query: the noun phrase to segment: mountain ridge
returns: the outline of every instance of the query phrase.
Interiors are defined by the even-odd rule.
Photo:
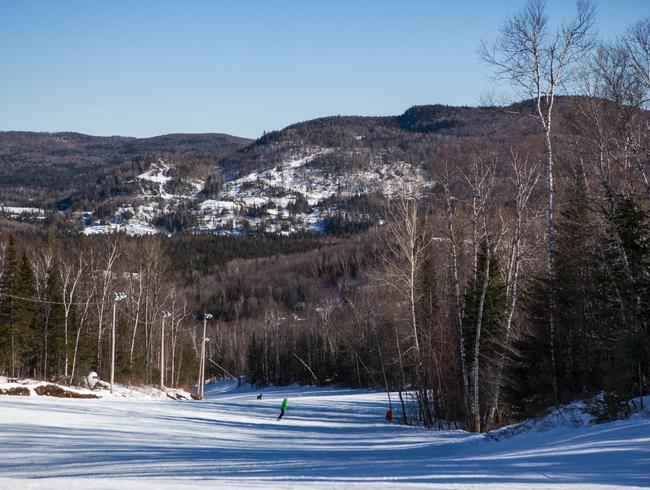
[[[252,231],[291,233],[298,231],[330,232],[361,229],[379,221],[396,192],[404,186],[435,190],[435,182],[442,171],[442,162],[455,159],[459,162],[478,151],[489,152],[515,144],[538,144],[541,131],[534,118],[533,101],[522,101],[507,107],[473,107],[436,104],[412,106],[399,116],[329,116],[296,123],[251,140],[218,133],[175,133],[146,138],[98,137],[70,132],[48,133],[0,132],[0,164],[27,158],[13,188],[13,201],[4,199],[5,207],[49,207],[36,199],[26,200],[32,192],[38,195],[39,181],[48,180],[56,198],[49,201],[49,206],[73,212],[68,218],[73,229],[82,210],[84,226],[90,234],[131,230],[134,234],[162,232],[210,232],[234,234]],[[568,121],[572,108],[572,97],[557,97],[556,127],[559,138],[571,134],[573,128]],[[13,155],[7,134],[25,142]],[[12,186],[0,182],[0,204]],[[76,174],[69,180],[56,175],[57,168],[64,175]],[[12,168],[0,165],[0,175]],[[52,164],[37,158],[44,153]],[[504,166],[500,171],[505,178],[509,170]]]

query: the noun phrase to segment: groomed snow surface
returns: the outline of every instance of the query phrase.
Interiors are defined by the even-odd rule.
[[[289,387],[263,390],[262,401],[248,387],[236,388],[231,382],[208,386],[206,401],[182,401],[102,398],[93,400],[38,397],[0,396],[0,489],[182,489],[187,488],[324,489],[371,488],[422,489],[589,489],[650,487],[650,417],[640,413],[628,420],[577,428],[564,426],[538,432],[534,430],[498,440],[459,431],[431,431],[385,423],[386,395],[356,390]],[[282,397],[288,397],[289,409],[283,421],[276,421]]]

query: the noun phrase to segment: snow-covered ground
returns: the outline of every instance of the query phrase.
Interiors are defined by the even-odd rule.
[[[165,187],[172,179],[168,174],[171,169],[171,165],[162,160],[150,164],[150,169],[137,177],[137,181],[141,183],[140,194],[131,197],[142,204],[122,204],[110,218],[102,220],[98,220],[82,229],[83,234],[88,235],[119,233],[125,233],[130,236],[140,236],[157,234],[159,230],[153,225],[158,216],[171,212],[176,205],[193,199],[203,188],[203,182],[195,180],[186,180],[187,187],[191,192],[184,194],[170,194]],[[163,203],[157,202],[162,199]]]
[[[159,197],[165,200],[181,200],[193,197],[203,189],[203,183],[198,181],[189,181],[188,183],[192,188],[192,193],[187,195],[178,195],[168,193],[165,189],[165,185],[173,179],[167,175],[170,170],[171,166],[160,159],[157,163],[153,163],[148,171],[138,176],[138,179],[156,184],[157,189],[156,193],[148,193],[141,197]]]
[[[12,218],[17,218],[21,216],[31,217],[35,217],[38,219],[45,219],[45,210],[40,208],[30,207],[20,207],[6,206],[0,205],[0,214],[4,214]]]
[[[131,387],[115,384],[112,391],[109,389],[110,385],[104,381],[100,380],[98,385],[93,389],[86,387],[70,387],[63,385],[59,385],[42,381],[28,379],[17,381],[10,381],[4,376],[0,376],[0,396],[12,390],[21,389],[28,392],[25,396],[47,396],[39,394],[39,388],[52,388],[75,395],[87,396],[92,398],[126,399],[153,400],[163,400],[170,399],[179,400],[183,399],[187,400],[191,400],[191,394],[181,389],[166,388],[163,390],[153,387]]]
[[[123,204],[111,217],[87,223],[83,230],[84,235],[123,232],[133,236],[138,236],[158,233],[156,218],[173,212],[181,206],[197,220],[191,231],[239,235],[248,230],[258,230],[273,233],[289,234],[304,231],[322,232],[325,220],[339,214],[340,210],[329,201],[331,197],[347,198],[378,193],[390,199],[401,193],[409,194],[429,187],[433,184],[422,169],[405,162],[388,162],[369,160],[362,166],[341,169],[338,173],[314,164],[315,159],[333,152],[332,148],[308,147],[296,152],[289,152],[271,168],[253,172],[226,181],[214,199],[207,199],[200,194],[206,183],[197,180],[181,179],[181,189],[185,189],[185,193],[171,194],[167,186],[173,179],[174,163],[161,160],[150,163],[148,170],[136,177],[139,193],[128,198],[138,204]],[[302,205],[299,210],[292,207],[300,199]]]
[[[265,390],[262,401],[249,389],[237,389],[227,383],[208,387],[206,401],[179,401],[119,399],[74,400],[40,397],[0,396],[0,489],[116,489],[245,488],[268,489],[350,488],[443,489],[589,489],[650,487],[650,418],[645,414],[623,421],[577,428],[563,426],[539,432],[533,431],[497,440],[459,431],[438,432],[384,423],[386,400],[384,394],[353,390],[291,387]],[[276,422],[280,402],[285,395],[290,403],[285,419]]]
[[[115,223],[111,222],[107,224],[95,224],[84,228],[82,233],[86,235],[92,235],[118,233],[123,232],[130,236],[140,236],[157,234],[158,230],[145,221],[137,219],[132,219],[125,223]]]
[[[205,201],[200,205],[198,230],[226,233],[230,230],[241,231],[245,220],[253,230],[260,225],[261,219],[246,217],[246,211],[254,207],[268,206],[263,216],[266,231],[294,233],[301,230],[320,231],[323,220],[336,214],[338,210],[329,208],[322,203],[334,195],[350,197],[378,193],[390,198],[399,193],[432,185],[422,170],[405,162],[381,163],[369,161],[365,169],[346,169],[339,175],[310,165],[317,157],[331,153],[332,148],[315,148],[303,149],[303,154],[288,157],[277,165],[265,171],[251,173],[226,183],[218,201],[213,200]],[[299,195],[313,208],[309,213],[297,212],[291,220],[289,206],[295,203]]]

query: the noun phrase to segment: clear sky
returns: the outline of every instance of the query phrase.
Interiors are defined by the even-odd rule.
[[[397,115],[412,105],[432,103],[475,105],[488,88],[487,68],[480,64],[475,51],[480,39],[492,39],[505,17],[522,6],[524,0],[393,0],[233,0],[229,1],[159,0],[0,0],[0,130],[73,131],[99,135],[147,136],[175,132],[221,132],[250,137],[300,121],[327,115]],[[650,0],[599,0],[597,15],[601,35],[611,38],[632,22],[650,15]],[[548,0],[549,15],[556,19],[572,15],[574,3],[566,0]]]

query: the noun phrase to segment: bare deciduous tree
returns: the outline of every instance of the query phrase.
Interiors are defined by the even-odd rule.
[[[103,253],[103,257],[95,259],[94,263],[95,267],[92,272],[97,298],[95,304],[97,312],[97,332],[96,355],[96,365],[98,372],[101,372],[102,362],[102,343],[104,327],[104,318],[109,301],[109,296],[114,284],[114,266],[120,254],[119,241],[117,237],[108,242],[106,249]]]
[[[555,97],[567,89],[576,79],[578,63],[593,47],[594,8],[587,0],[578,0],[576,17],[553,31],[549,24],[543,0],[529,0],[524,9],[511,17],[503,24],[497,37],[493,44],[482,43],[479,49],[480,57],[487,63],[495,68],[497,78],[508,82],[534,102],[536,116],[544,135],[546,159],[547,220],[546,235],[547,269],[551,286],[555,278],[553,260],[554,216],[554,154],[553,149]],[[554,341],[555,329],[553,292],[551,287],[549,291],[549,325],[553,388],[557,401],[557,378]]]
[[[74,304],[77,298],[77,290],[80,285],[83,276],[86,270],[85,258],[82,251],[75,262],[66,260],[59,256],[59,271],[61,282],[64,319],[64,347],[65,351],[64,358],[64,376],[68,379],[69,369],[69,326],[71,311]]]
[[[384,262],[387,273],[387,279],[394,289],[408,300],[409,310],[409,321],[412,331],[414,347],[419,360],[420,347],[419,342],[418,323],[416,315],[416,308],[419,292],[417,281],[419,272],[424,264],[425,252],[431,241],[427,234],[427,226],[418,208],[418,201],[414,199],[400,198],[386,225],[386,251],[384,255]]]
[[[449,165],[445,161],[445,175],[443,176],[442,183],[445,194],[445,218],[447,229],[451,262],[452,276],[457,324],[457,340],[460,372],[460,376],[462,380],[463,396],[463,400],[465,415],[469,416],[470,411],[469,402],[469,389],[465,361],[465,341],[463,325],[464,309],[464,303],[462,298],[459,271],[459,260],[458,239],[456,235],[453,199],[450,187]]]
[[[518,286],[522,260],[526,254],[524,241],[526,228],[533,216],[529,208],[530,199],[540,177],[540,165],[535,162],[531,163],[527,154],[521,155],[516,149],[510,148],[510,157],[513,175],[510,179],[515,195],[514,217],[508,243],[505,276],[506,295],[504,335],[502,350],[496,361],[495,383],[494,392],[486,423],[487,428],[492,426],[499,406],[503,373],[507,354],[510,348],[513,320],[517,305],[519,288]]]
[[[623,44],[628,54],[632,69],[642,88],[643,94],[643,103],[644,107],[649,101],[650,93],[650,18],[646,18],[639,21],[628,28],[627,32],[623,39]]]

